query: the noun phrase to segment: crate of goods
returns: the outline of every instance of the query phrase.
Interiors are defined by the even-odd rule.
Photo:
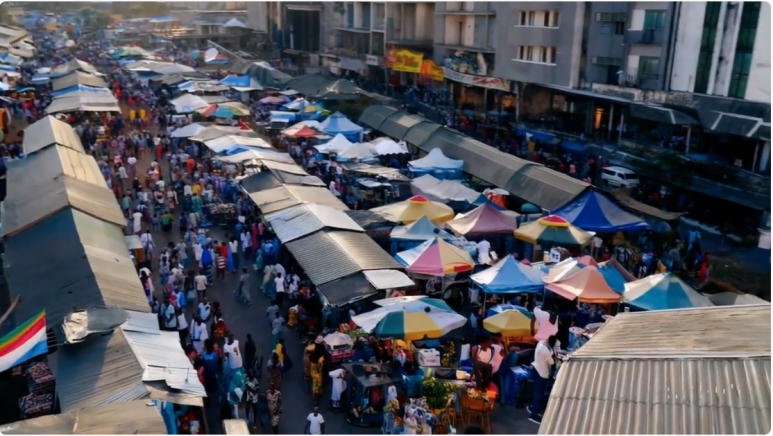
[[[47,362],[38,362],[26,368],[25,375],[29,382],[30,388],[30,392],[38,394],[45,393],[53,393],[55,389],[55,378]]]
[[[468,411],[485,412],[489,412],[493,410],[496,401],[488,394],[471,388],[467,390],[466,394],[460,395],[461,408]]]
[[[50,393],[45,394],[30,394],[24,397],[20,401],[20,409],[25,419],[28,419],[50,414],[53,408],[54,402],[54,394]]]
[[[420,366],[440,366],[440,353],[435,349],[419,349],[417,353],[417,361]]]

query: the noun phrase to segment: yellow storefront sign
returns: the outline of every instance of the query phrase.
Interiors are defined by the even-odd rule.
[[[431,60],[424,60],[421,67],[420,76],[439,82],[443,82],[445,78],[443,68],[437,65]]]
[[[415,53],[408,50],[399,49],[394,52],[394,60],[392,66],[393,71],[397,72],[420,73],[423,59],[423,54],[419,53]]]

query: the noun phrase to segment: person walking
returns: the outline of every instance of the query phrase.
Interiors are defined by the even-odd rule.
[[[274,384],[270,384],[266,396],[271,424],[272,429],[274,434],[279,434],[279,422],[282,412],[282,396],[279,390]]]
[[[247,268],[243,268],[242,273],[239,280],[239,284],[236,292],[237,296],[243,298],[247,306],[251,306],[251,302],[250,287],[249,281],[250,275]]]
[[[307,416],[306,433],[312,435],[320,435],[325,434],[325,426],[324,428],[325,421],[319,410],[319,407],[315,405],[312,412]]]
[[[248,369],[247,372],[246,388],[245,417],[248,425],[250,421],[250,415],[252,412],[255,428],[258,424],[262,424],[258,408],[259,390],[259,381],[252,369]]]

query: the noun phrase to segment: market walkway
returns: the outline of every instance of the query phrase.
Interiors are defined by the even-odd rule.
[[[233,294],[238,284],[238,274],[234,273],[226,274],[226,281],[218,280],[207,291],[209,302],[220,301],[224,319],[229,329],[233,332],[243,348],[247,334],[251,334],[266,364],[271,354],[271,335],[266,318],[266,311],[271,301],[259,291],[262,276],[251,270],[252,306],[248,307],[237,302]],[[303,380],[302,371],[302,346],[296,333],[288,330],[285,334],[287,351],[295,366],[283,376],[282,388],[283,402],[283,415],[280,422],[280,434],[303,434],[307,417],[313,406],[309,383]],[[536,425],[528,421],[528,416],[524,409],[516,409],[511,406],[504,408],[497,403],[495,411],[491,417],[493,434],[536,434],[538,429]],[[327,423],[325,431],[329,434],[380,434],[380,428],[360,428],[348,425],[343,414],[330,411],[330,383],[327,379],[320,407]],[[222,426],[217,403],[208,407],[207,420],[211,434],[222,434]],[[159,250],[170,242],[178,242],[181,237],[175,224],[171,233],[154,233],[154,240]],[[207,236],[220,242],[233,233],[221,228],[209,228]],[[261,384],[262,390],[267,387],[266,367]],[[194,309],[192,304],[187,311],[189,321]],[[146,169],[150,158],[145,162],[140,162],[142,169]],[[457,424],[459,434],[463,431],[462,423]],[[168,169],[166,162],[162,163],[164,174]],[[159,276],[155,273],[155,283],[159,283]],[[240,268],[245,265],[241,258]]]

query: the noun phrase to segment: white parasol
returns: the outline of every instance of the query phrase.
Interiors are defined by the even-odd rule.
[[[349,335],[343,333],[335,332],[328,335],[324,337],[324,342],[329,346],[333,348],[337,347],[346,346],[353,346],[353,341]]]

